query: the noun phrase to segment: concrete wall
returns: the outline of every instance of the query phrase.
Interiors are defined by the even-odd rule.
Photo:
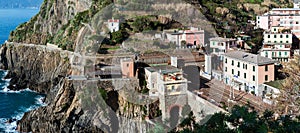
[[[197,121],[198,121],[202,119],[206,116],[211,115],[218,112],[222,112],[226,113],[227,112],[223,109],[207,101],[193,93],[189,91],[187,93],[188,103],[190,106],[195,116]]]

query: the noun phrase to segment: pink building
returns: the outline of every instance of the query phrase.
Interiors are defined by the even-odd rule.
[[[257,16],[256,21],[257,28],[261,28],[266,30],[270,30],[272,26],[273,27],[277,27],[279,26],[289,28],[291,29],[291,32],[299,38],[300,38],[300,8],[275,8],[261,16]]]
[[[121,65],[122,77],[125,78],[130,78],[134,77],[134,62],[131,58],[127,58],[125,59],[121,59]]]
[[[166,35],[166,41],[171,42],[177,43],[176,44],[177,46],[182,47],[190,47],[195,46],[193,47],[199,46],[203,46],[204,44],[204,39],[205,35],[204,34],[204,30],[202,30],[198,28],[191,27],[189,30],[181,30],[177,31],[175,30],[169,31],[171,30],[165,31],[164,30],[165,37]],[[185,46],[182,44],[185,40],[186,43]]]
[[[189,30],[185,30],[183,34],[182,35],[182,40],[185,40],[187,45],[194,46],[200,46],[204,45],[204,30],[200,30],[197,28],[193,28],[193,27]]]
[[[274,63],[276,63],[276,61],[269,58],[258,55],[253,54],[240,51],[231,51],[233,52],[229,52],[224,55],[224,82],[229,85],[231,85],[234,89],[256,94],[261,96],[264,89],[263,84],[263,83],[267,82],[274,81],[275,77],[275,68]]]

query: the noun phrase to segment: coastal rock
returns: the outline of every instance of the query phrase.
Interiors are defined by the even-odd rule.
[[[144,111],[145,106],[132,103],[118,91],[116,89],[124,88],[125,89],[138,89],[138,81],[135,80],[116,85],[114,81],[96,81],[92,83],[80,81],[80,82],[69,80],[68,76],[71,71],[69,60],[69,56],[70,52],[58,50],[54,50],[41,45],[20,44],[14,43],[7,43],[2,46],[0,50],[0,64],[3,69],[9,70],[8,74],[5,78],[11,78],[11,87],[16,90],[27,88],[29,88],[40,93],[46,94],[45,103],[46,101],[47,106],[41,107],[35,110],[25,113],[22,119],[17,122],[18,123],[17,130],[23,132],[89,132],[145,132],[151,130],[151,125],[142,119],[148,114]],[[151,108],[149,112],[149,117],[154,118],[158,116],[158,103],[156,102],[149,105]],[[102,88],[106,95],[106,98],[99,92],[98,88]],[[93,87],[88,89],[89,85],[94,85]],[[84,84],[88,86],[77,85],[79,84]]]

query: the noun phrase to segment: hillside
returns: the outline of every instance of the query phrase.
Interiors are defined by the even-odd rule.
[[[28,22],[20,25],[16,30],[11,33],[9,41],[15,42],[39,44],[53,43],[61,47],[72,51],[75,47],[75,40],[77,39],[79,30],[84,26],[83,23],[90,23],[94,15],[106,6],[112,3],[112,0],[94,0],[78,1],[72,0],[61,2],[50,0],[45,0],[41,7],[41,11]],[[274,7],[288,7],[292,5],[286,0],[276,1],[278,0],[266,0],[262,3],[261,0],[233,0],[229,1],[221,0],[184,0],[188,3],[192,4],[202,12],[210,24],[219,36],[228,37],[232,37],[240,31],[242,31],[254,38],[250,41],[254,44],[260,44],[262,39],[261,36],[262,31],[258,30],[254,31],[252,24],[248,23],[248,20],[254,20],[255,16],[263,13]],[[165,1],[160,1],[159,4],[151,4],[152,1],[143,1],[143,3],[134,2],[130,3],[126,0],[119,0],[117,4],[124,4],[124,8],[135,10],[137,11],[142,9],[149,10],[163,10],[160,8],[177,11],[169,16],[172,18],[175,14],[181,13],[177,10],[186,6],[182,4],[174,6],[165,6],[161,7],[158,5],[166,5],[171,2]]]

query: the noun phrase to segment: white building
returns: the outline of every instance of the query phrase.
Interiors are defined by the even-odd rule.
[[[162,66],[148,67],[145,68],[145,76],[147,84],[147,88],[149,89],[149,94],[150,96],[167,95],[174,95],[185,94],[187,89],[187,79],[184,78],[182,70],[172,66],[166,65]]]
[[[261,89],[262,84],[265,82],[273,81],[274,79],[275,68],[274,63],[277,61],[262,56],[244,52],[240,51],[231,51],[233,52],[229,52],[224,55],[224,71],[223,69],[224,77],[224,82],[229,85],[233,86],[234,89],[245,91],[251,93],[258,95],[261,95],[259,89]]]
[[[210,53],[215,54],[219,56],[220,55],[222,55],[227,52],[232,48],[237,46],[236,39],[228,38],[217,37],[215,38],[210,38]]]
[[[110,32],[112,33],[113,32],[119,31],[120,22],[119,19],[117,19],[111,18],[113,19],[109,19],[107,23],[107,27],[108,27]]]
[[[262,56],[281,61],[288,61],[291,56],[291,52],[293,37],[292,33],[282,27],[272,27],[271,31],[268,31],[264,32],[264,37],[263,46],[260,52],[261,57]]]

